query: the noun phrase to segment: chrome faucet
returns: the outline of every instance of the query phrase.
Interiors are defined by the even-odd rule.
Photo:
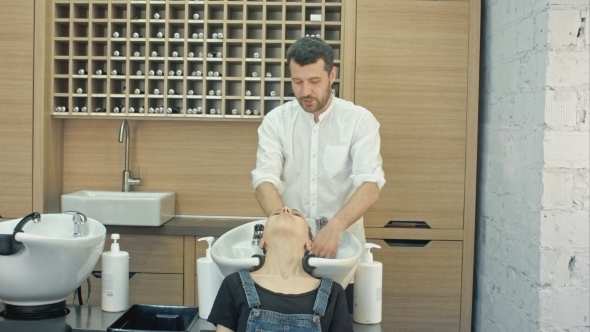
[[[256,224],[254,228],[253,237],[251,243],[253,245],[259,245],[262,238],[263,233],[264,229],[264,225],[260,224]]]
[[[138,186],[142,183],[140,178],[134,178],[136,179],[130,177],[129,164],[129,148],[130,134],[128,125],[127,120],[123,120],[121,124],[119,136],[119,143],[123,143],[123,136],[126,132],[125,143],[125,168],[123,172],[123,176],[122,189],[123,192],[129,192],[131,186]]]
[[[74,229],[73,236],[76,237],[85,237],[87,234],[87,227],[86,223],[87,221],[87,217],[82,213],[75,211],[67,211],[62,213],[67,214],[69,214],[73,216]]]

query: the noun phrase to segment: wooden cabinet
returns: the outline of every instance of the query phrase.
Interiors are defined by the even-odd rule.
[[[383,262],[383,319],[381,324],[383,331],[458,331],[460,326],[461,284],[462,262],[462,241],[396,240],[366,239],[367,241],[380,245],[381,249],[373,249],[374,260]]]
[[[384,245],[383,251],[375,250],[375,257],[384,259],[384,330],[417,331],[471,331],[471,322],[477,145],[477,116],[479,47],[480,1],[357,0],[357,18],[355,103],[369,109],[381,123],[381,150],[387,183],[381,193],[379,201],[364,217],[367,236]],[[391,247],[384,241],[429,241],[425,247]],[[392,222],[421,223],[424,228],[394,228]]]
[[[185,260],[191,260],[195,251],[193,236],[138,235],[137,235],[121,234],[121,250],[129,252],[130,258],[129,270],[131,275],[129,283],[130,304],[193,305],[193,292],[189,290],[189,296],[185,297]],[[90,305],[101,305],[101,280],[98,273],[94,273],[90,276],[92,293]],[[193,288],[194,271],[189,271],[189,288]],[[104,251],[110,251],[110,235],[108,233]],[[87,283],[82,283],[83,300],[86,301]],[[93,271],[99,272],[103,270],[100,258]],[[191,247],[191,257],[185,257],[185,246]],[[72,294],[68,298],[68,303],[72,302]],[[187,262],[189,268],[191,263]]]
[[[11,1],[3,4],[0,14],[0,40],[3,44],[0,48],[0,73],[0,99],[2,103],[0,110],[0,216],[6,218],[16,218],[21,217],[32,212],[33,192],[32,193],[33,179],[33,84],[34,4],[32,0],[25,1]]]

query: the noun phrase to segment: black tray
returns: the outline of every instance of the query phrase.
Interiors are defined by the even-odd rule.
[[[130,307],[123,315],[107,328],[107,332],[129,332],[152,331],[175,332],[179,331],[186,332],[190,331],[198,319],[198,307],[178,306],[150,305],[136,305]]]

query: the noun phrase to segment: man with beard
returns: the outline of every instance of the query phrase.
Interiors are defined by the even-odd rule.
[[[385,182],[380,153],[379,123],[367,109],[331,95],[331,87],[336,78],[332,49],[327,43],[316,37],[304,37],[295,42],[288,50],[286,58],[291,72],[291,83],[296,99],[276,108],[266,115],[258,130],[259,138],[256,167],[252,172],[256,198],[267,216],[286,205],[299,210],[309,218],[326,217],[328,224],[315,235],[313,252],[320,257],[335,258],[340,235],[346,228],[364,244],[365,240],[362,216],[378,199],[380,190]]]

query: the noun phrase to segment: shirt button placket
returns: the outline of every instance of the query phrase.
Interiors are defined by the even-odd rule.
[[[317,185],[318,161],[317,154],[318,156],[318,130],[319,124],[316,123],[312,132],[311,147],[310,151],[311,155],[310,162],[310,214],[309,218],[317,215],[317,202],[318,196]]]

